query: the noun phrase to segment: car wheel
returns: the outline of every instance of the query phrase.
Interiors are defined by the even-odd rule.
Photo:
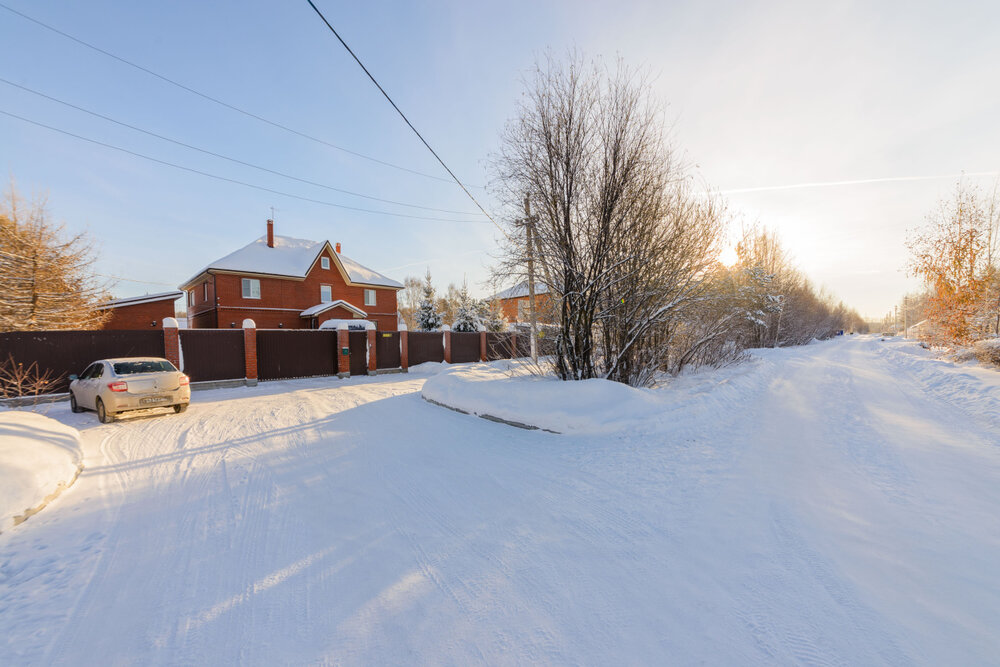
[[[185,412],[188,406],[188,404],[177,404],[173,406],[175,413],[180,413]]]
[[[70,405],[72,413],[80,413],[84,411],[82,408],[80,408],[76,400],[75,396],[72,392],[68,392],[70,393]]]
[[[99,397],[96,402],[96,408],[98,417],[101,422],[107,424],[111,423],[115,421],[115,415],[107,411],[102,400]]]

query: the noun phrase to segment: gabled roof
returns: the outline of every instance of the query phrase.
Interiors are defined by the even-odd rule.
[[[342,307],[352,312],[356,313],[363,318],[368,316],[366,312],[343,300],[336,300],[329,302],[322,302],[305,310],[300,313],[300,317],[311,317],[331,309],[338,307]]]
[[[184,296],[184,293],[180,291],[171,291],[162,293],[117,299],[105,302],[96,307],[99,310],[103,310],[169,300],[175,300]]]
[[[503,299],[519,298],[528,296],[528,282],[524,281],[516,285],[500,292],[492,296],[490,300]],[[535,282],[535,294],[548,294],[548,287],[542,283]]]
[[[402,284],[366,267],[343,255],[334,252],[328,241],[319,242],[274,235],[274,247],[268,247],[266,236],[262,236],[249,244],[211,263],[183,284],[182,288],[195,282],[197,278],[212,270],[272,275],[300,279],[305,278],[324,248],[330,248],[330,253],[340,265],[349,282],[354,284],[401,288]]]

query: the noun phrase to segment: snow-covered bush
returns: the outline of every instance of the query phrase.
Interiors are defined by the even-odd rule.
[[[1000,367],[1000,338],[983,339],[976,342],[973,349],[977,360],[982,364]]]

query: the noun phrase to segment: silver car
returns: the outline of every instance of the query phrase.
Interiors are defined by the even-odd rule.
[[[120,412],[158,407],[172,407],[178,413],[185,411],[190,401],[190,388],[188,376],[178,370],[166,359],[150,357],[135,357],[100,360],[90,364],[79,376],[71,375],[69,389],[71,409],[76,413],[89,409],[95,410],[101,422],[110,424]]]

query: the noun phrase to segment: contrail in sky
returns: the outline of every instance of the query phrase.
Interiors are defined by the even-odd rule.
[[[810,188],[840,186],[860,184],[930,180],[965,177],[997,177],[1000,172],[984,172],[964,173],[930,176],[916,176],[894,177],[854,180],[802,183],[796,184],[742,188],[718,191],[718,194],[732,194]]]

